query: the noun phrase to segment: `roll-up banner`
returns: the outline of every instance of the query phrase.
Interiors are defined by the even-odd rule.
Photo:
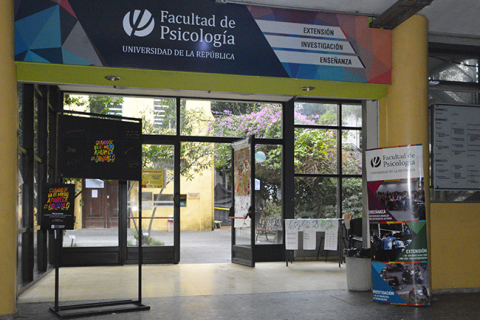
[[[430,285],[428,269],[426,222],[422,145],[409,145],[405,146],[370,150],[366,151],[370,233],[372,252],[372,265],[373,297],[374,301],[392,304],[409,305],[430,305]]]

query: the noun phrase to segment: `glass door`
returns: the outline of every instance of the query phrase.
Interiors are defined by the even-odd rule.
[[[129,182],[127,197],[127,263],[137,262],[139,240],[142,236],[143,256],[144,263],[179,263],[179,207],[180,201],[179,197],[178,182],[175,176],[176,167],[175,162],[177,146],[173,144],[144,144],[142,148],[143,168],[141,185],[136,181]],[[141,188],[141,201],[139,201],[139,188]],[[139,214],[141,209],[141,219]]]
[[[232,174],[234,190],[233,191],[233,206],[230,218],[233,220],[232,227],[232,262],[251,267],[255,266],[254,254],[255,242],[255,203],[254,199],[253,180],[255,175],[254,170],[254,164],[253,149],[254,151],[253,136],[239,141],[232,144],[232,166],[233,170]]]

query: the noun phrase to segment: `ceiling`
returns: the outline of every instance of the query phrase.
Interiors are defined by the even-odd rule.
[[[480,13],[480,0],[434,0],[431,4],[422,9],[419,13],[427,17],[429,24],[429,35],[439,41],[440,37],[445,37],[449,39],[455,37],[460,37],[480,41],[480,20],[478,17]],[[269,7],[277,7],[303,9],[318,11],[335,12],[364,15],[374,17],[378,16],[398,1],[396,0],[242,0],[238,1],[234,0],[225,0],[229,3],[233,3],[268,6]],[[463,40],[464,45],[469,40]]]

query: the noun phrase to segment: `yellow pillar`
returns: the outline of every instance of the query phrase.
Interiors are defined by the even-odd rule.
[[[387,90],[387,96],[380,101],[380,147],[387,147],[411,144],[423,144],[423,156],[425,184],[425,194],[428,216],[429,200],[429,190],[428,186],[429,176],[429,167],[428,102],[428,22],[426,18],[420,15],[415,15],[394,29],[392,33],[392,84]]]
[[[428,21],[422,16],[416,15],[393,30],[392,35],[392,85],[387,91],[385,102],[385,135],[381,141],[387,146],[395,146],[409,144],[422,144],[424,148],[428,147],[428,54]],[[428,169],[428,157],[424,157],[426,166]]]
[[[380,101],[380,147],[398,146],[410,144],[423,144],[423,158],[424,178],[427,220],[427,230],[429,246],[429,261],[431,262],[430,230],[429,159],[428,85],[428,22],[426,18],[420,15],[415,15],[394,29],[392,33],[392,84],[388,90],[386,97]],[[431,278],[436,275],[431,274]]]
[[[16,235],[17,231],[16,218],[16,203],[17,141],[16,74],[14,59],[14,0],[0,0],[0,37],[2,41],[0,48],[0,140],[1,159],[0,174],[0,288],[0,316],[14,314],[16,305]]]

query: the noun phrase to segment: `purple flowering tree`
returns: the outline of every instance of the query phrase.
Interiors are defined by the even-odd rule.
[[[252,134],[260,138],[281,138],[282,110],[279,104],[252,104],[248,107],[223,109],[221,104],[212,107],[215,119],[209,124],[209,132],[214,135],[232,137],[245,137]],[[298,128],[295,132],[295,150],[294,157],[296,173],[336,174],[338,169],[337,154],[337,130],[323,129]],[[336,179],[318,178],[297,179],[295,187],[295,200],[296,216],[305,218],[328,217],[336,216]],[[266,156],[266,161],[256,164],[256,178],[261,181],[261,190],[257,191],[259,195],[258,199],[267,207],[273,203],[277,206],[275,213],[279,212],[281,177],[281,146],[275,145],[256,145],[256,152],[262,151]],[[361,210],[361,179],[343,179],[343,211],[359,217]],[[361,174],[361,152],[346,143],[346,132],[341,136],[345,145],[342,151],[342,158],[343,172],[347,174]],[[317,114],[305,115],[299,105],[295,111],[295,124],[313,125],[318,124],[320,119],[322,124],[334,123],[336,115],[328,112],[321,116]],[[220,144],[215,150],[215,168],[230,177],[230,147]]]

